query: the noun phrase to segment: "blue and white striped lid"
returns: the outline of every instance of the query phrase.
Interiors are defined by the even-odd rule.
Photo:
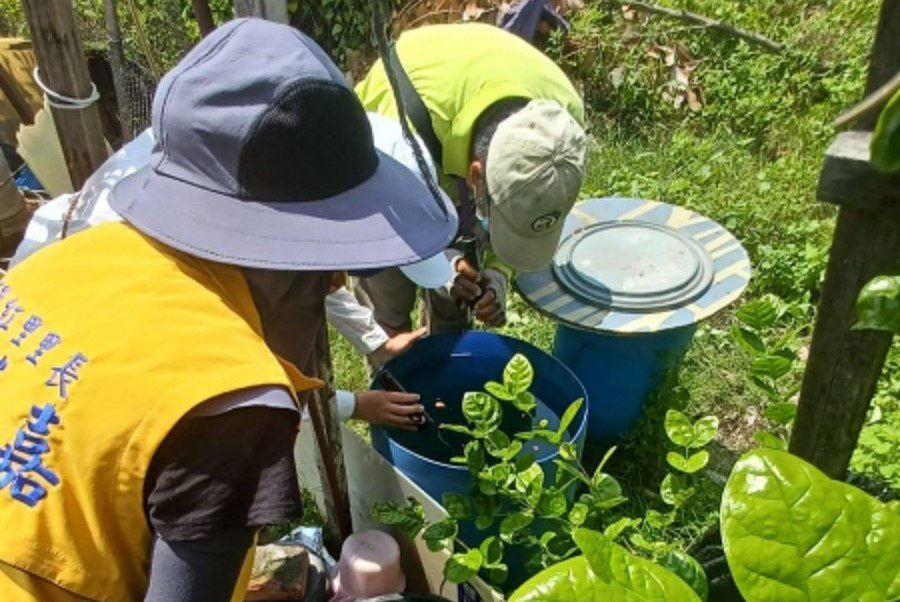
[[[542,271],[519,274],[515,285],[526,300],[540,311],[570,326],[583,329],[625,334],[650,333],[687,326],[709,317],[738,298],[749,282],[751,271],[748,255],[738,240],[719,224],[688,209],[654,201],[618,197],[587,200],[575,206],[566,221],[559,247],[550,266]]]

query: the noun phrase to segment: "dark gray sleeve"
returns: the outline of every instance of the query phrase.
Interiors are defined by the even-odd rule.
[[[247,553],[254,542],[255,528],[242,528],[208,538],[190,541],[167,542],[157,537],[153,547],[148,588],[144,602],[229,602]]]

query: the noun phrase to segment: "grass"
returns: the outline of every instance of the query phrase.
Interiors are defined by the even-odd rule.
[[[591,5],[575,20],[568,40],[549,51],[582,87],[589,106],[593,145],[582,195],[586,198],[620,195],[661,200],[693,209],[722,223],[738,236],[750,253],[755,275],[742,301],[775,294],[788,309],[776,332],[797,331],[791,345],[801,358],[807,350],[836,210],[815,200],[815,188],[824,152],[834,134],[829,121],[861,96],[880,3],[863,0],[824,1],[760,0],[754,2],[696,1],[662,2],[736,23],[787,43],[789,50],[774,55],[728,37],[659,18],[625,20],[622,12]],[[748,359],[728,335],[734,306],[701,326],[676,380],[661,392],[653,408],[677,407],[691,415],[716,414],[722,422],[719,444],[737,454],[751,447],[753,432],[770,426],[762,415],[763,397],[747,383]],[[894,344],[852,464],[853,469],[900,489],[900,345]],[[621,448],[611,471],[622,479],[632,499],[627,511],[637,515],[654,504],[666,450],[657,410]],[[661,47],[677,48],[697,61],[688,85],[703,102],[699,111],[676,107],[663,95],[669,88],[670,69],[647,53]],[[705,480],[699,500],[680,516],[670,536],[689,543],[715,522],[721,482]],[[526,340],[546,350],[551,349],[554,325],[513,295],[509,302],[509,324],[499,332]],[[345,342],[333,337],[338,386],[357,388],[367,385],[362,362]],[[804,362],[797,360],[792,378],[799,382]]]

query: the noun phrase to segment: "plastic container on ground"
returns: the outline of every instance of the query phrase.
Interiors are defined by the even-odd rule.
[[[567,218],[558,250],[549,268],[516,276],[517,291],[536,309],[559,323],[553,353],[582,380],[591,401],[588,446],[592,451],[605,449],[634,427],[654,391],[658,390],[683,359],[699,322],[733,302],[747,286],[751,270],[748,255],[737,239],[719,224],[685,208],[654,201],[625,198],[590,199],[576,205]]]

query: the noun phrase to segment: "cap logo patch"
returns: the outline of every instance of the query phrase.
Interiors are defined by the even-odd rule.
[[[531,228],[534,232],[539,233],[546,231],[555,226],[559,219],[560,215],[560,211],[554,211],[540,216],[533,221],[531,225]]]

